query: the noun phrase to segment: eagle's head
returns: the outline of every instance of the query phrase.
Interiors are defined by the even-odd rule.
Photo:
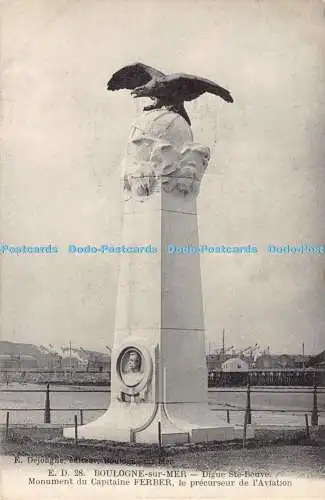
[[[121,78],[120,78],[115,75],[113,75],[113,77],[108,81],[107,86],[107,90],[115,91],[116,90],[120,90],[125,84],[122,80],[122,84],[121,82]]]
[[[155,85],[155,80],[153,79],[144,85],[137,87],[133,90],[132,89],[131,94],[134,98],[143,97],[152,97],[152,91]]]

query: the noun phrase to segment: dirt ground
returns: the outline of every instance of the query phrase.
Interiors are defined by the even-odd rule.
[[[69,460],[76,459],[88,463],[103,463],[131,465],[173,467],[203,471],[213,470],[232,471],[246,471],[263,470],[272,474],[291,475],[299,477],[310,477],[321,478],[325,477],[325,444],[312,442],[300,444],[286,444],[282,443],[274,444],[249,443],[247,448],[243,448],[241,442],[235,442],[224,445],[210,443],[202,445],[166,447],[161,449],[157,446],[142,445],[120,445],[108,442],[99,446],[89,443],[76,446],[73,442],[64,443],[60,440],[52,442],[30,442],[24,440],[19,442],[9,441],[0,445],[0,454],[10,456],[29,456],[58,457]]]

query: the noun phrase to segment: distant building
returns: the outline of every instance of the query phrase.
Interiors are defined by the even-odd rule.
[[[278,358],[268,354],[266,354],[257,358],[256,361],[255,366],[257,370],[274,369],[272,370],[280,369],[282,368],[280,362],[279,364]]]
[[[78,358],[74,356],[68,357],[66,357],[62,358],[61,364],[61,368],[64,369],[75,369],[79,368],[80,363],[79,362],[79,358]]]
[[[238,357],[234,357],[236,358],[231,358],[222,363],[221,368],[223,372],[248,372],[249,368],[249,364],[245,361]]]
[[[13,357],[12,355],[1,354],[3,355],[0,355],[0,369],[1,371],[12,370],[17,370],[18,368],[17,357]]]
[[[32,356],[28,355],[0,355],[0,370],[3,371],[7,370],[10,371],[21,371],[38,370],[38,363],[37,359]]]
[[[216,354],[208,354],[206,357],[208,373],[214,370],[218,370],[221,369],[221,365],[222,363],[220,359],[220,356]]]
[[[312,355],[306,363],[306,367],[311,368],[324,368],[325,366],[325,350],[314,356],[313,357]]]
[[[88,370],[91,371],[95,371],[101,373],[106,372],[104,373],[110,372],[111,364],[111,360],[109,356],[105,354],[96,354],[98,355],[93,355],[89,358],[88,363]]]
[[[296,367],[296,365],[295,361],[293,357],[285,354],[281,354],[277,359],[277,360],[280,365],[282,369],[292,369]]]

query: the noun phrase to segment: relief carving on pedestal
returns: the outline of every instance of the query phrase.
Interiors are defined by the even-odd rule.
[[[124,177],[124,189],[132,198],[136,199],[140,199],[147,197],[152,193],[157,180],[157,173],[152,162],[148,161],[143,161],[139,162],[127,163],[127,172]]]
[[[152,363],[151,356],[143,346],[135,345],[122,346],[122,347],[117,358],[116,370],[120,384],[120,390],[117,398],[120,402],[131,403],[131,402],[138,403],[146,401],[151,380],[152,370]]]
[[[210,149],[197,143],[184,143],[181,148],[173,144],[155,138],[152,142],[150,158],[148,161],[127,158],[125,162],[124,189],[128,197],[142,201],[149,197],[157,187],[161,186],[164,191],[171,194],[185,196],[192,195],[196,196],[199,193],[200,183],[208,164],[210,157]],[[141,141],[137,139],[137,145],[141,148]],[[148,143],[148,139],[143,139]]]
[[[153,155],[153,159],[160,172],[161,177],[162,187],[165,192],[186,196],[192,194],[196,196],[199,193],[200,183],[208,164],[210,157],[210,152],[209,148],[196,143],[185,143],[179,152],[173,145],[157,145]]]

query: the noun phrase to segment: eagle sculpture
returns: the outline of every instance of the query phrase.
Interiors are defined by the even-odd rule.
[[[233,103],[233,98],[228,90],[207,79],[187,74],[174,74],[166,75],[160,71],[153,68],[142,63],[136,63],[124,67],[114,73],[107,85],[107,90],[113,91],[123,89],[130,89],[133,97],[148,97],[155,101],[154,105],[144,107],[145,111],[157,109],[164,107],[179,114],[191,125],[191,123],[184,106],[184,101],[191,101],[197,98],[206,92],[213,94],[220,97],[228,103]]]

